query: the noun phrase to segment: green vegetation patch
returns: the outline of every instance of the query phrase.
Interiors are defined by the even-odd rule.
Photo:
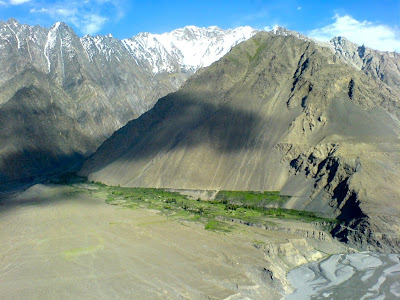
[[[223,222],[215,220],[209,220],[205,226],[205,229],[210,231],[214,231],[227,232],[231,231],[232,226],[228,226],[225,222]]]
[[[154,209],[159,211],[170,219],[200,222],[204,224],[206,229],[221,232],[227,232],[233,229],[231,221],[240,221],[250,225],[276,225],[276,221],[285,219],[306,222],[314,222],[322,224],[327,230],[340,222],[335,219],[328,219],[312,212],[287,209],[282,207],[290,197],[281,195],[279,191],[266,191],[262,192],[250,191],[219,191],[213,200],[192,199],[177,192],[154,188],[131,188],[110,186],[100,183],[92,183],[80,177],[68,175],[64,177],[59,177],[55,183],[59,183],[77,187],[80,191],[85,190],[95,197],[104,198],[108,204],[130,209]],[[67,256],[72,257],[71,252]]]
[[[95,253],[96,252],[104,249],[104,246],[102,245],[99,245],[95,246],[87,247],[72,249],[64,251],[64,255],[65,259],[69,260],[82,255],[90,255]]]
[[[217,201],[239,207],[241,206],[245,207],[247,206],[252,208],[256,207],[281,206],[289,199],[289,197],[280,195],[279,191],[256,192],[252,191],[219,191],[215,197],[215,201]]]
[[[200,222],[205,225],[205,229],[214,231],[225,232],[232,230],[231,222],[228,220],[240,220],[247,223],[265,225],[274,225],[274,219],[288,219],[306,222],[335,223],[336,220],[327,219],[319,216],[311,212],[286,209],[282,208],[283,204],[288,200],[289,196],[283,196],[277,191],[256,192],[252,191],[219,191],[214,200],[210,201],[198,199],[191,199],[177,192],[167,191],[163,189],[149,188],[129,188],[109,186],[101,184],[95,183],[96,189],[91,191],[92,193],[105,196],[107,204],[116,205],[127,208],[139,208],[154,209],[158,210],[169,218],[174,219]]]

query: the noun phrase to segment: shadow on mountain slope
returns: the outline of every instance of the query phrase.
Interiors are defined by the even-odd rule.
[[[54,101],[51,92],[39,87],[32,85],[18,90],[12,98],[0,107],[0,185],[6,188],[11,185],[23,184],[30,181],[34,181],[46,174],[52,174],[66,170],[78,168],[83,158],[90,150],[94,152],[95,146],[81,130],[72,117],[65,113],[65,109],[62,104]]]
[[[19,153],[13,153],[4,157],[0,157],[0,161],[2,164],[2,170],[0,173],[0,197],[2,193],[9,193],[22,188],[26,188],[32,185],[43,181],[52,176],[68,172],[73,172],[78,170],[82,164],[84,157],[78,153],[71,153],[70,155],[55,153],[50,151],[27,149]]]
[[[217,105],[213,103],[201,101],[201,99],[208,99],[213,96],[206,93],[191,94],[178,92],[167,96],[159,100],[154,108],[137,119],[130,122],[124,127],[114,133],[112,137],[101,146],[96,153],[97,157],[101,157],[101,166],[99,166],[96,157],[90,157],[87,163],[93,166],[92,172],[117,159],[135,160],[148,159],[160,153],[165,153],[182,146],[190,148],[194,148],[205,141],[201,138],[196,138],[196,129],[206,133],[208,137],[207,144],[212,145],[217,152],[235,152],[245,149],[252,148],[256,146],[258,128],[262,122],[261,116],[250,110],[237,108],[224,104]],[[131,157],[120,157],[129,152]],[[103,152],[108,154],[102,157]]]

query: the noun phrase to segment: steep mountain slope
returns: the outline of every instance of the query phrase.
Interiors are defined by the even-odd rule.
[[[0,146],[0,164],[2,168],[0,174],[0,184],[9,187],[10,183],[20,179],[25,182],[37,179],[41,175],[74,169],[83,156],[93,152],[96,148],[96,144],[82,130],[75,121],[73,107],[66,101],[56,102],[52,100],[54,94],[59,92],[61,97],[63,93],[52,86],[32,86],[21,88],[7,103],[1,107],[0,129],[0,138],[2,142]],[[42,78],[47,85],[46,78]],[[29,103],[25,100],[29,98]]]
[[[0,183],[16,180],[23,177],[33,177],[46,173],[52,173],[77,163],[80,157],[90,154],[110,135],[129,121],[151,108],[157,99],[177,89],[194,71],[229,51],[231,46],[251,36],[255,31],[248,28],[241,28],[225,31],[218,28],[184,28],[168,34],[158,36],[159,40],[166,36],[176,40],[176,44],[161,44],[152,52],[142,44],[151,43],[142,35],[122,41],[109,36],[86,36],[80,39],[67,24],[59,22],[48,29],[37,26],[20,25],[16,20],[11,19],[0,23],[0,117],[2,140],[0,155]],[[201,44],[204,50],[203,57],[186,57],[192,52],[178,47],[185,46],[197,47]],[[56,158],[59,153],[63,158],[65,153],[76,153],[66,160]],[[70,138],[52,138],[62,133]],[[174,50],[168,54],[165,47],[169,47]],[[158,60],[148,59],[157,55]],[[52,113],[56,107],[57,114]],[[192,62],[187,66],[186,61]]]
[[[399,91],[357,70],[340,59],[327,47],[289,35],[279,35],[263,32],[236,47],[220,60],[188,80],[182,89],[159,100],[154,108],[112,135],[85,164],[81,172],[92,180],[114,185],[200,189],[255,190],[279,190],[293,198],[285,205],[289,208],[312,210],[344,220],[346,225],[335,229],[336,236],[365,247],[369,245],[381,249],[399,249],[400,176],[400,114]]]

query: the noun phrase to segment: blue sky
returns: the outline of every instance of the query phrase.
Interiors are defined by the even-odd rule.
[[[186,1],[139,1],[117,0],[85,0],[81,1],[47,0],[0,0],[0,20],[6,20],[12,17],[23,23],[31,25],[37,24],[48,27],[57,21],[64,21],[76,30],[78,35],[91,34],[110,34],[119,38],[127,38],[142,32],[162,33],[188,25],[193,25],[204,27],[215,25],[225,29],[248,25],[258,29],[268,29],[277,24],[323,40],[328,40],[334,36],[341,35],[359,44],[363,44],[376,49],[400,52],[400,0],[354,1],[304,1],[300,0],[278,1],[247,0],[235,1],[218,0]]]

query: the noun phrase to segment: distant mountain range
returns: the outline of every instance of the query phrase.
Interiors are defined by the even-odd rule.
[[[129,121],[138,117],[153,107],[157,100],[181,87],[188,78],[200,68],[208,66],[229,52],[231,48],[255,35],[259,31],[248,27],[224,30],[214,26],[206,28],[190,26],[160,35],[148,33],[142,33],[128,39],[120,40],[110,36],[90,36],[78,37],[71,28],[60,21],[49,28],[19,24],[14,18],[5,22],[0,22],[0,119],[0,185],[10,188],[10,182],[31,181],[52,174],[77,169],[84,158],[90,155],[110,136]],[[293,36],[306,42],[324,47],[334,54],[333,58],[343,62],[396,89],[400,81],[398,54],[377,51],[353,44],[343,38],[334,38],[330,44],[318,43],[308,37],[281,27],[276,27],[269,33],[274,36]]]
[[[154,74],[165,72],[193,72],[202,67],[207,67],[227,53],[232,47],[243,41],[248,39],[259,31],[247,26],[225,30],[215,26],[205,28],[201,28],[194,26],[188,26],[168,33],[161,34],[141,33],[130,39],[121,40],[122,42],[132,55],[139,62],[147,62],[152,68]]]
[[[231,47],[254,35],[257,31],[247,27],[242,27],[232,30],[223,30],[217,27],[201,28],[191,26],[161,35],[140,34],[130,39],[121,40],[108,36],[86,36],[79,38],[70,27],[60,21],[50,28],[22,25],[14,19],[0,23],[0,118],[0,182],[8,182],[21,179],[29,181],[43,175],[62,172],[66,169],[75,169],[83,157],[93,153],[101,143],[115,131],[153,106],[157,99],[179,88],[191,74],[201,67],[209,65],[229,51]]]

